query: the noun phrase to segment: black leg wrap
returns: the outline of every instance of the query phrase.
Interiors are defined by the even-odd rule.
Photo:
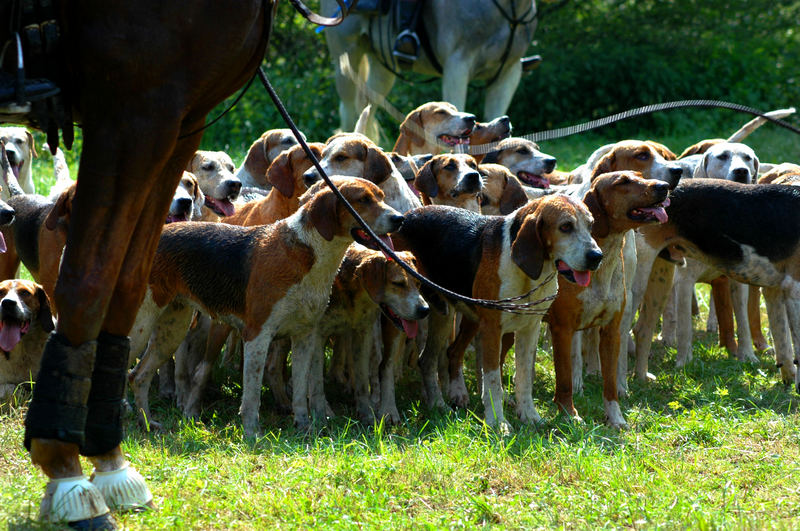
[[[129,362],[130,340],[127,336],[118,336],[102,332],[97,338],[97,354],[92,379],[92,386],[88,401],[88,411],[85,442],[79,452],[85,456],[95,456],[109,452],[119,445],[122,439],[122,410]]]
[[[88,411],[87,404],[91,386],[91,376],[95,361],[96,341],[89,341],[77,347],[72,347],[65,337],[52,331],[44,348],[40,369],[36,379],[33,395],[25,421],[25,446],[29,451],[32,438],[61,440],[60,441],[82,445],[84,441],[84,430]]]

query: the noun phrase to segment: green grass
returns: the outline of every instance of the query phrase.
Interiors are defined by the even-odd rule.
[[[585,394],[576,398],[576,406],[586,422],[577,425],[559,416],[551,400],[554,383],[552,362],[548,353],[539,351],[534,399],[546,422],[535,428],[516,424],[512,410],[506,411],[516,431],[505,437],[486,429],[473,377],[467,382],[473,397],[469,410],[431,416],[422,404],[417,374],[407,374],[399,384],[398,395],[403,422],[397,427],[364,427],[348,418],[354,415],[350,399],[333,389],[327,390],[338,417],[312,435],[296,432],[289,417],[275,413],[268,389],[264,393],[261,416],[266,435],[256,442],[244,442],[237,412],[241,392],[240,379],[234,372],[220,368],[201,422],[185,422],[174,407],[152,394],[153,413],[165,423],[164,433],[148,433],[128,418],[123,448],[131,461],[147,479],[159,510],[117,517],[125,529],[246,529],[327,527],[332,528],[589,528],[794,529],[800,525],[800,397],[780,383],[773,360],[763,355],[759,364],[740,364],[715,345],[715,337],[697,331],[693,361],[680,371],[674,368],[675,351],[654,344],[651,368],[658,380],[647,384],[631,381],[631,394],[620,402],[631,428],[620,433],[603,426],[600,377],[588,376]],[[46,528],[35,520],[46,477],[32,466],[21,442],[27,398],[21,391],[21,404],[0,411],[0,521],[13,529]],[[581,163],[596,146],[619,139],[608,132],[553,142],[542,147],[560,158],[567,169]],[[763,160],[799,160],[795,139],[777,130],[762,130],[751,138]],[[693,132],[639,135],[664,141],[678,151],[699,138],[728,134],[724,131],[712,135]],[[40,191],[52,182],[49,157],[43,156],[35,164]],[[69,155],[73,177],[77,174],[73,155]],[[245,151],[230,153],[238,163]]]
[[[631,396],[621,402],[631,428],[619,433],[602,425],[601,381],[589,376],[585,394],[575,400],[586,424],[574,424],[559,416],[550,399],[553,386],[552,364],[547,353],[539,351],[534,399],[546,422],[535,429],[514,423],[515,433],[503,437],[485,428],[473,380],[469,382],[473,397],[470,410],[432,416],[421,406],[417,375],[408,375],[398,390],[404,422],[398,427],[364,427],[348,419],[350,400],[329,391],[338,417],[311,436],[294,431],[289,418],[274,413],[266,390],[261,418],[267,435],[255,442],[244,442],[236,411],[241,391],[235,374],[219,370],[219,390],[212,398],[200,423],[184,421],[176,409],[154,396],[154,414],[165,421],[165,433],[146,433],[129,419],[123,449],[149,482],[160,510],[118,517],[124,528],[244,529],[282,527],[384,528],[500,526],[514,528],[660,527],[665,528],[797,528],[800,511],[800,421],[797,395],[779,384],[773,361],[763,356],[760,364],[740,364],[714,345],[712,337],[699,331],[692,362],[683,370],[674,369],[674,350],[655,345],[651,366],[659,379],[648,384],[631,381]],[[0,420],[0,521],[8,520],[12,527],[32,525],[46,479],[31,466],[22,445],[24,406],[4,413]]]

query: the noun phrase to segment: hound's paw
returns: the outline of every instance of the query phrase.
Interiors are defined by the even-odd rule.
[[[455,407],[462,408],[467,408],[469,401],[469,395],[463,380],[457,379],[452,381],[451,379],[448,391],[448,397],[451,404]]]

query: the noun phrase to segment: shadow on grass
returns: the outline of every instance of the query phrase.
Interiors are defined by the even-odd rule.
[[[399,448],[441,438],[477,437],[497,450],[518,458],[528,452],[556,445],[586,446],[600,452],[614,452],[625,440],[625,435],[605,426],[602,402],[602,381],[598,374],[585,377],[584,394],[575,396],[575,406],[586,422],[576,423],[559,412],[552,401],[554,378],[550,353],[539,350],[533,400],[545,420],[537,426],[527,426],[516,421],[512,407],[506,407],[507,417],[515,430],[509,435],[502,435],[484,425],[482,407],[471,362],[467,361],[465,373],[471,400],[468,408],[445,411],[429,411],[421,401],[419,376],[415,371],[407,370],[397,387],[398,407],[403,418],[398,426],[379,424],[367,426],[357,421],[352,399],[340,386],[328,385],[326,393],[336,415],[325,424],[317,422],[308,432],[295,429],[290,415],[278,413],[269,389],[262,389],[261,424],[265,434],[256,441],[244,439],[238,413],[241,389],[237,374],[229,369],[218,369],[199,421],[183,419],[179,410],[153,392],[152,411],[164,427],[163,432],[147,431],[131,420],[127,430],[128,442],[152,446],[171,455],[201,454],[208,451],[302,453],[327,446],[337,449],[359,444],[366,451],[379,454],[387,443]],[[620,400],[632,431],[647,431],[675,416],[696,410],[720,418],[744,418],[768,411],[780,416],[796,412],[800,399],[790,388],[782,385],[773,360],[762,354],[760,363],[741,363],[715,344],[716,336],[696,331],[692,361],[679,370],[674,367],[675,350],[654,342],[650,365],[657,380],[645,383],[629,378],[630,395]],[[696,429],[687,428],[686,440],[698,444],[711,444],[714,435],[701,426]],[[510,361],[507,366],[506,391],[513,390],[509,374]]]

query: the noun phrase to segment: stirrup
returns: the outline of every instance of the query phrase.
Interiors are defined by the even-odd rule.
[[[411,63],[415,62],[418,58],[418,53],[421,43],[417,34],[409,29],[405,29],[396,37],[392,53],[399,60]],[[403,51],[398,48],[403,44],[403,41],[407,38],[411,40],[411,44],[413,44],[414,50],[410,53],[407,51]]]
[[[22,47],[19,34],[15,33],[14,37],[16,45],[17,63],[16,76],[5,72],[0,72],[0,106],[12,104],[21,107],[28,103],[44,99],[56,95],[60,90],[55,84],[46,79],[26,79],[25,74]]]

